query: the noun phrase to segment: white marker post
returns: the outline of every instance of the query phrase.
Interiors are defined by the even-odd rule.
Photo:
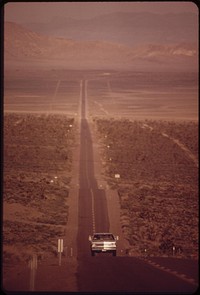
[[[35,278],[37,267],[37,255],[35,254],[34,253],[30,261],[29,262],[29,266],[31,271],[30,276],[30,291],[35,291]]]
[[[58,239],[58,247],[59,261],[59,266],[61,266],[61,257],[63,250],[63,239]]]
[[[173,251],[173,256],[175,256],[175,247],[174,245],[172,249]]]

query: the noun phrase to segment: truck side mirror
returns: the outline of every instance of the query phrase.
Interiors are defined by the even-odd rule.
[[[92,239],[91,234],[89,237],[89,241],[93,240]]]
[[[115,236],[115,240],[119,240],[119,236]]]

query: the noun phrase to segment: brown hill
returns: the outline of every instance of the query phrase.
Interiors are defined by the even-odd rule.
[[[166,40],[168,43],[191,42],[197,41],[198,35],[198,15],[194,13],[171,13],[161,14],[146,12],[115,12],[96,16],[92,16],[87,19],[77,19],[65,16],[55,17],[45,22],[23,23],[26,27],[38,33],[58,37],[68,38],[79,41],[89,40],[92,41],[98,40],[124,44],[128,46],[134,46],[147,43],[166,44]]]
[[[108,68],[113,69],[117,68],[136,69],[153,69],[180,70],[196,70],[197,66],[197,50],[195,44],[186,43],[165,45],[161,44],[148,44],[137,47],[130,47],[120,44],[102,41],[74,41],[70,39],[58,38],[42,35],[29,30],[17,24],[10,22],[5,22],[4,41],[4,52],[5,60],[9,61],[13,60],[22,62],[37,61],[41,63],[56,64],[56,60],[59,64],[62,60],[62,65],[77,68]]]

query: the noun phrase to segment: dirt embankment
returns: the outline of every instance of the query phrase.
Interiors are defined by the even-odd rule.
[[[147,121],[111,120],[95,119],[96,127],[102,147],[101,153],[104,164],[104,173],[105,179],[111,188],[117,190],[120,198],[121,222],[122,229],[125,237],[130,242],[130,254],[135,255],[168,256],[173,255],[190,258],[197,257],[198,253],[198,168],[196,164],[198,160],[198,128],[197,124],[192,122],[182,123],[159,121]],[[166,134],[169,136],[162,136]]]

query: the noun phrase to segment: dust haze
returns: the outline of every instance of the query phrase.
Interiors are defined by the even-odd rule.
[[[174,257],[182,259],[197,260],[198,253],[198,17],[195,10],[165,11],[140,10],[134,11],[115,10],[84,16],[84,10],[79,11],[82,17],[57,14],[41,19],[33,20],[12,18],[14,7],[8,5],[5,10],[4,35],[4,134],[3,219],[3,285],[10,290],[31,290],[27,268],[31,269],[31,258],[36,254],[39,263],[37,289],[41,291],[79,291],[76,274],[79,266],[76,255],[77,247],[76,243],[78,211],[78,180],[80,153],[81,111],[83,100],[83,86],[86,100],[85,105],[85,115],[91,134],[94,157],[94,168],[99,187],[112,197],[107,197],[110,228],[121,233],[119,256],[142,257]],[[63,264],[68,263],[68,268],[62,267],[62,275],[57,279],[54,269],[58,259],[57,246],[57,238],[64,238]],[[52,274],[52,279],[49,283],[48,274]]]

